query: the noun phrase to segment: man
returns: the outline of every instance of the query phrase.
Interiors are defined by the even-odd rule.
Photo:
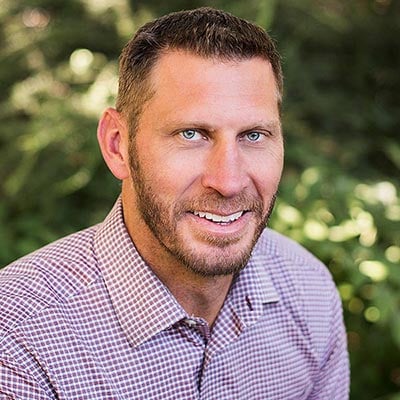
[[[279,57],[268,35],[260,28],[226,13],[208,8],[167,15],[142,27],[124,49],[120,61],[120,84],[116,109],[107,109],[99,121],[98,138],[103,156],[112,173],[123,182],[121,197],[103,223],[60,240],[10,265],[1,272],[0,389],[1,398],[12,399],[346,399],[348,395],[348,361],[340,301],[331,278],[324,266],[298,245],[264,227],[272,210],[282,170],[283,146],[280,118],[282,79]]]

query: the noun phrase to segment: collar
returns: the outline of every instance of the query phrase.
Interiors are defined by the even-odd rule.
[[[258,251],[256,246],[247,265],[236,278],[231,288],[230,294],[227,300],[233,308],[242,328],[248,327],[256,323],[265,311],[265,304],[279,302],[280,297],[268,272],[269,269],[273,268],[275,261],[273,257],[264,251]]]
[[[141,344],[159,332],[168,328],[183,318],[187,317],[185,311],[140,256],[135,247],[124,224],[121,199],[119,198],[109,214],[101,225],[95,236],[95,251],[98,258],[98,264],[103,276],[112,303],[121,326],[130,341],[135,347]]]
[[[96,233],[94,247],[99,267],[119,322],[124,332],[133,346],[138,346],[160,332],[189,316],[168,289],[158,278],[137,252],[124,223],[121,198],[118,198],[113,208]],[[268,266],[272,260],[260,252],[255,252],[248,264],[235,280],[229,293],[227,300],[235,309],[237,314],[244,326],[248,326],[256,322],[263,312],[263,304],[279,301],[279,296],[267,272]]]

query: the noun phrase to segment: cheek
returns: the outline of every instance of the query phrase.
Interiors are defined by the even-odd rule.
[[[158,152],[150,151],[141,158],[141,168],[145,177],[147,182],[151,185],[154,191],[164,198],[173,201],[178,200],[193,184],[201,173],[199,167],[202,161],[191,156],[183,154],[178,155],[166,149],[162,154]]]
[[[268,199],[275,195],[279,185],[282,174],[283,166],[283,152],[276,151],[275,153],[271,153],[266,157],[259,158],[254,165],[252,175],[253,181],[259,194],[262,197]]]

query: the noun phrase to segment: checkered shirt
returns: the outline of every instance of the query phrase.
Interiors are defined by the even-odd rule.
[[[124,226],[121,201],[119,200],[103,223],[64,238],[15,262],[0,272],[0,399],[38,400],[59,399],[106,399],[241,400],[260,399],[267,400],[304,399],[341,400],[348,399],[349,369],[341,304],[330,275],[322,264],[297,244],[268,229],[263,233],[248,264],[234,282],[211,332],[204,320],[189,316],[138,254]]]

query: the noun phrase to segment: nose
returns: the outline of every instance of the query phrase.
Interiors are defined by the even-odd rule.
[[[223,142],[214,144],[208,154],[204,168],[202,178],[202,183],[203,187],[215,190],[225,197],[228,198],[234,197],[244,190],[249,183],[245,159],[241,153],[238,142]]]

